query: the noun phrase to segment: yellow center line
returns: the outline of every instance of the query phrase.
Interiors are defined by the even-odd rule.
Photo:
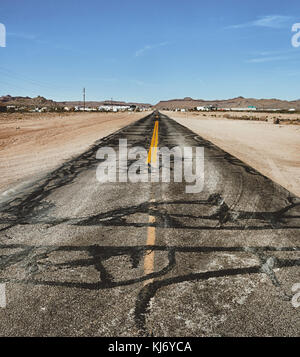
[[[150,274],[154,272],[154,251],[152,250],[147,250],[145,254],[144,263],[144,274],[146,275]],[[147,240],[146,245],[149,246],[153,246],[155,245],[156,235],[155,227],[153,226],[149,226],[147,232]],[[149,216],[149,221],[148,219],[149,224],[154,224],[155,222],[155,217],[153,216]],[[144,285],[146,285],[154,281],[152,280],[154,279],[149,279],[144,282]]]
[[[158,139],[158,121],[156,121],[155,124],[152,137],[150,149],[149,150],[147,163],[155,164],[156,162]],[[155,216],[149,215],[148,223],[149,223],[147,234],[147,239],[146,246],[154,246],[156,238],[156,230],[154,225],[156,221]],[[145,254],[144,263],[144,274],[146,275],[150,274],[154,272],[154,250],[147,250]],[[146,285],[153,282],[153,278],[145,280],[144,285]],[[151,199],[150,202],[155,202],[155,199]],[[152,208],[150,204],[150,209]]]
[[[157,160],[157,153],[158,137],[158,128],[159,124],[158,124],[159,122],[157,121],[157,126],[155,139],[153,151],[154,151],[153,153],[152,160],[152,164],[155,164]]]
[[[152,137],[150,148],[148,154],[147,162],[148,164],[157,162],[156,161],[157,146],[158,140],[158,121],[156,121],[155,124]]]

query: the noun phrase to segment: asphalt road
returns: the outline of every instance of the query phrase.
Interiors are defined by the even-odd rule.
[[[38,179],[20,190],[1,197],[0,204],[0,303],[0,336],[300,336],[300,307],[295,306],[297,291],[292,291],[292,287],[300,282],[300,199],[245,164],[164,115],[152,114],[99,141],[88,151],[68,162],[44,178]],[[96,169],[100,161],[96,157],[97,150],[102,147],[118,148],[119,140],[127,138],[130,147],[141,146],[149,150],[151,143],[160,147],[204,147],[204,189],[199,193],[185,193],[186,182],[99,183],[96,178]]]

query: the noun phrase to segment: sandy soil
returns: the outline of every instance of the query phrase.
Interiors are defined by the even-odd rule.
[[[54,113],[44,114],[0,114],[0,193],[14,185],[30,179],[35,175],[41,175],[63,163],[66,160],[84,151],[97,140],[108,135],[121,128],[147,115],[144,111],[140,113],[80,113],[58,114]]]
[[[244,118],[248,117],[249,118],[255,118],[259,119],[263,121],[267,121],[269,119],[274,119],[289,120],[291,121],[296,120],[300,120],[300,114],[296,113],[287,113],[265,112],[254,112],[256,111],[244,112],[221,111],[211,112],[184,112],[162,111],[172,117],[172,115],[176,117],[185,117],[204,118],[202,119],[209,118],[224,118],[228,117],[234,119]]]
[[[219,117],[223,117],[226,115],[232,117],[238,118],[247,116],[250,117],[258,118],[263,119],[273,119],[292,120],[299,120],[300,118],[300,114],[296,113],[275,113],[277,112],[271,113],[260,113],[254,112],[222,112],[220,113],[216,113],[218,118]]]
[[[181,124],[189,128],[196,133],[212,142],[226,151],[253,167],[266,176],[270,178],[300,197],[300,125],[275,125],[270,123],[264,122],[225,119],[221,117],[212,117],[209,113],[204,116],[200,114],[167,112],[166,110],[165,114],[174,119]]]

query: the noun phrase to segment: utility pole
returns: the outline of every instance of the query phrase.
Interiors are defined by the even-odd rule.
[[[85,104],[86,106],[85,101],[85,88],[83,88],[83,102],[84,112],[85,110]]]

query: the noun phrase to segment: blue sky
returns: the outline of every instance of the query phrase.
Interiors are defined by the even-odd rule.
[[[0,0],[0,22],[6,26],[7,36],[6,47],[0,47],[0,95],[43,96],[57,100],[77,100],[81,98],[82,88],[86,86],[87,100],[98,100],[109,99],[155,103],[160,100],[189,96],[195,98],[222,99],[240,96],[262,98],[278,98],[291,100],[300,98],[300,47],[295,48],[291,46],[292,25],[300,21],[300,0],[281,1],[275,0],[212,0],[208,1],[184,0],[59,0],[44,1],[38,0]]]

